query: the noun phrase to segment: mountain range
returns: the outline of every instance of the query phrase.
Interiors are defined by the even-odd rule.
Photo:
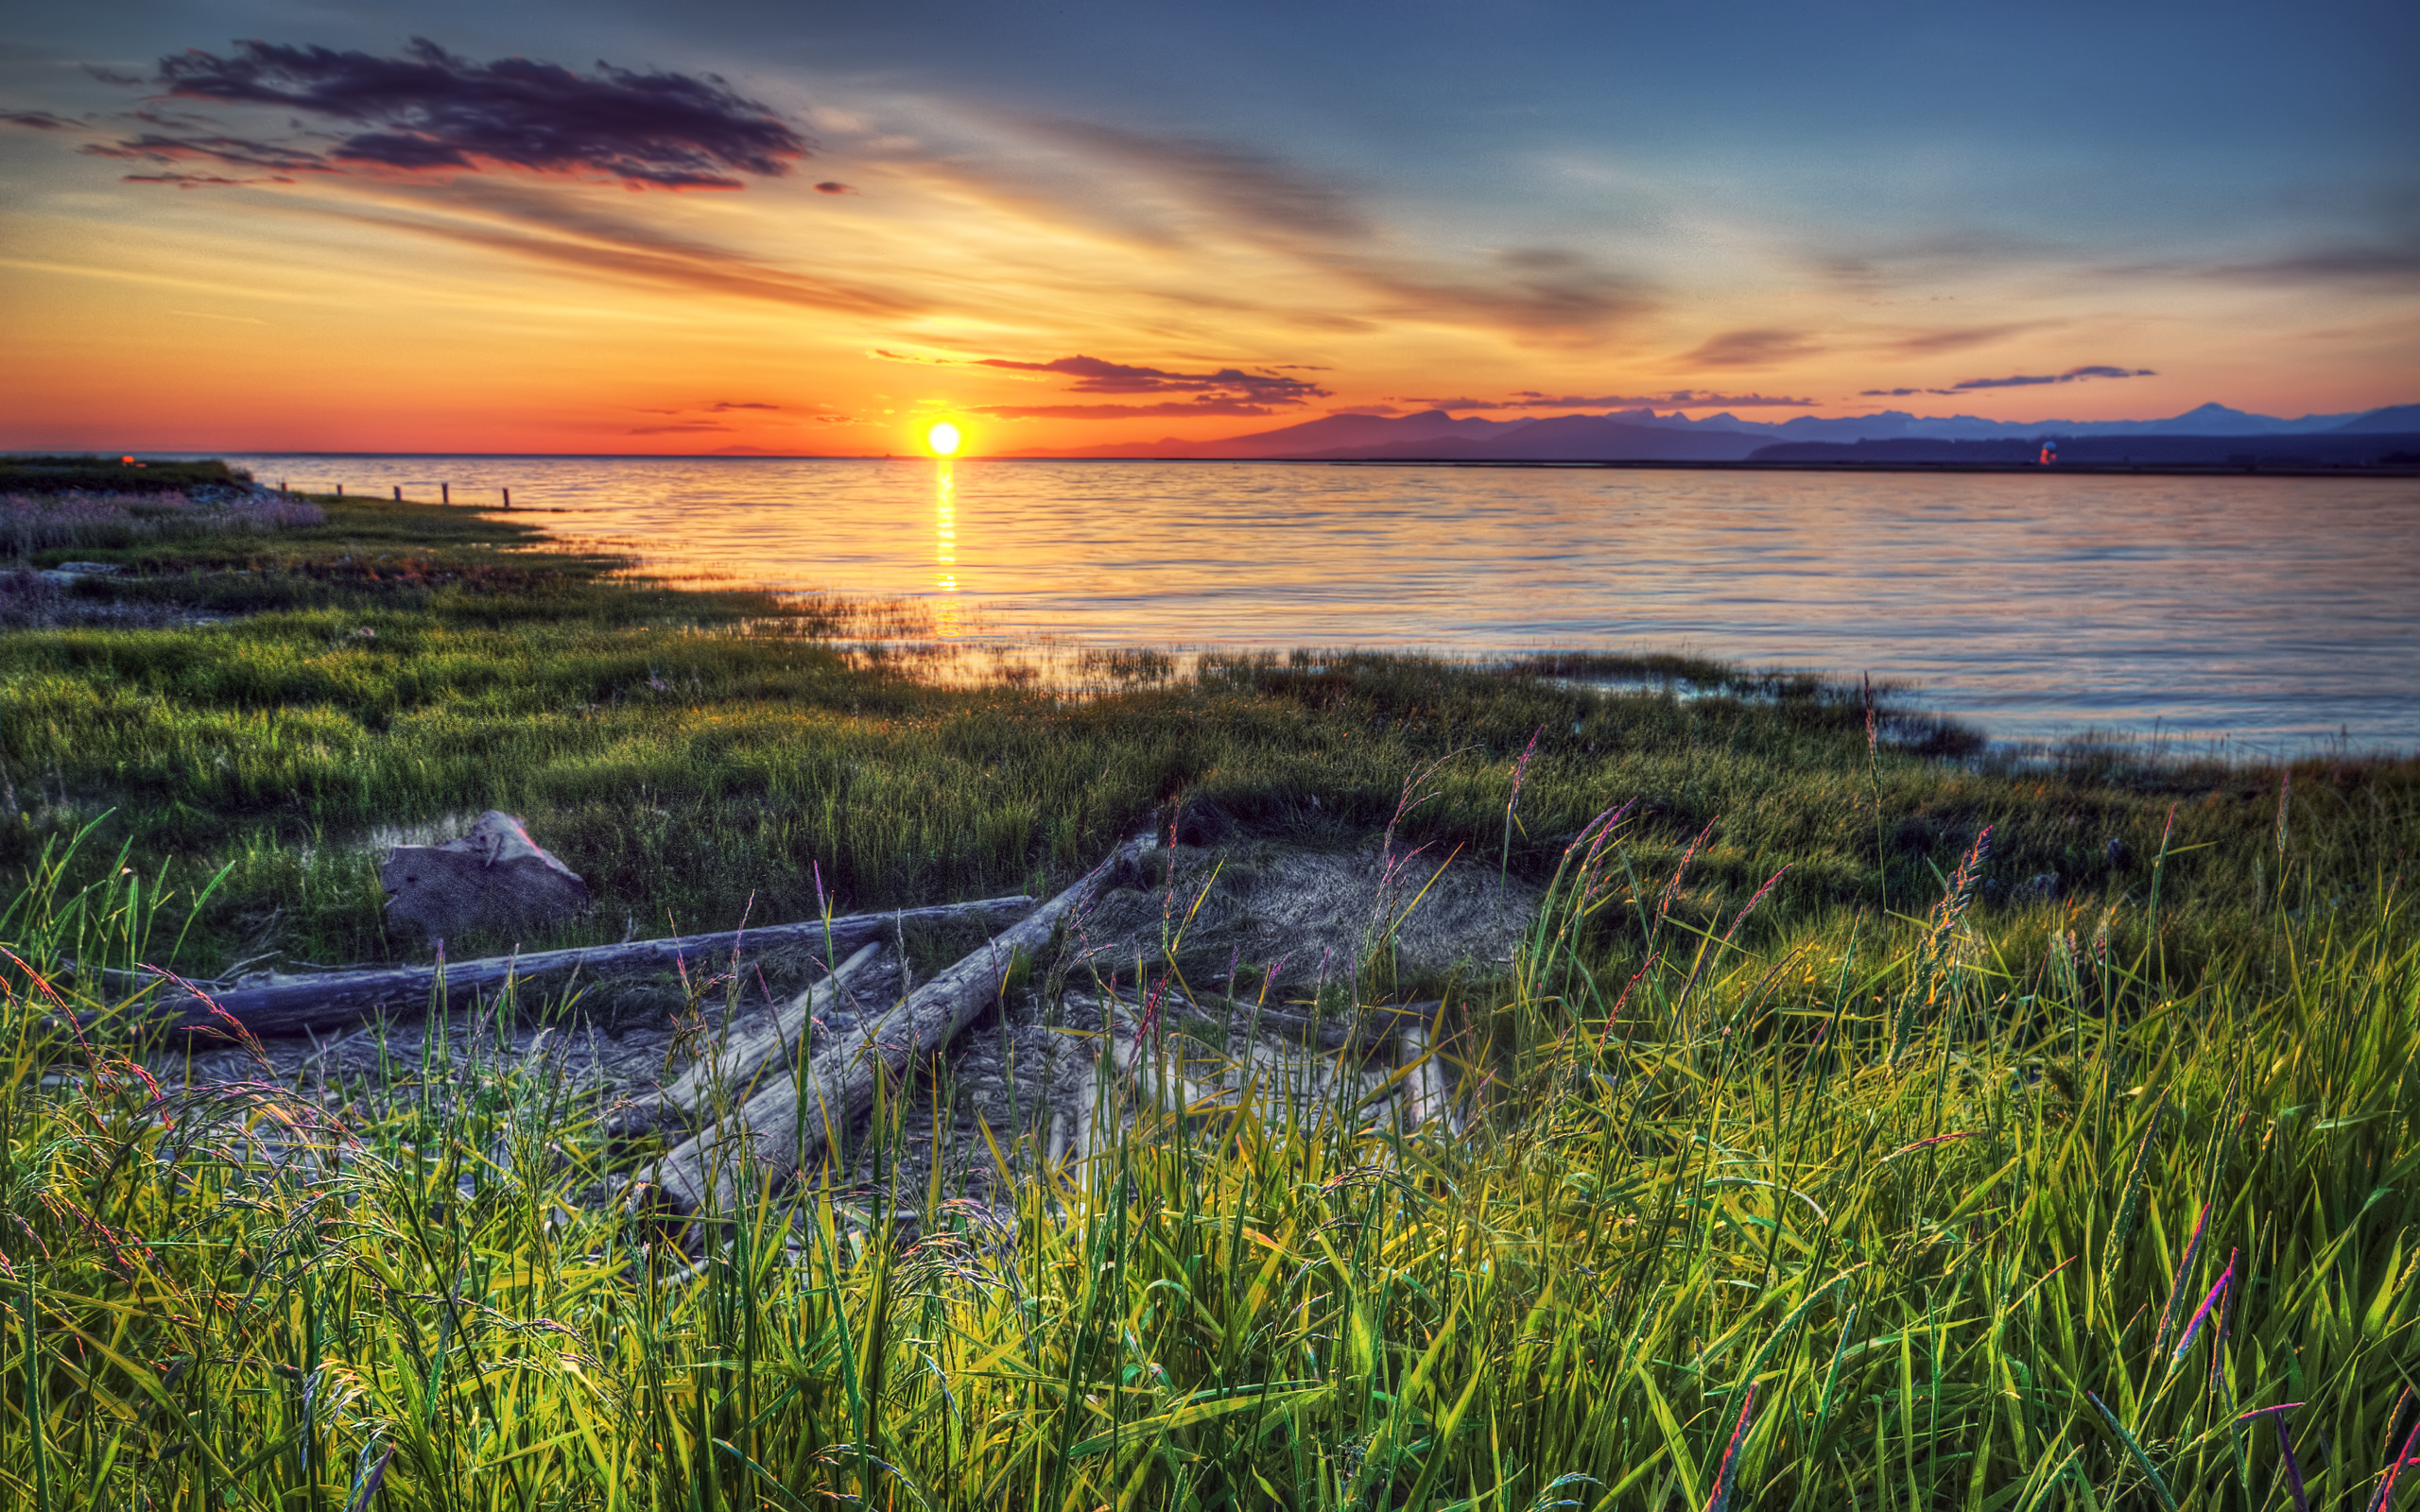
[[[1803,416],[1785,421],[1752,421],[1724,411],[1693,421],[1681,411],[1663,416],[1646,408],[1506,421],[1432,411],[1399,417],[1342,413],[1282,428],[1209,441],[1177,439],[1068,449],[1027,449],[1003,455],[1036,457],[1151,457],[1230,459],[1641,460],[1740,460],[1777,443],[2024,442],[2107,438],[2255,438],[2420,434],[2420,403],[2360,412],[2285,419],[2243,412],[2212,403],[2162,421],[2005,422],[1974,416],[1927,417],[1893,410],[1843,419]]]

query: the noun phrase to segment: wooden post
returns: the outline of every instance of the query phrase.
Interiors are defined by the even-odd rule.
[[[441,481],[441,504],[450,505],[450,484]]]
[[[395,485],[392,490],[393,495],[394,502],[403,502],[403,496],[400,485]]]
[[[344,498],[344,486],[341,482],[336,483],[336,496],[339,499]]]
[[[508,510],[511,508],[511,504],[510,488],[502,488],[503,507]]]

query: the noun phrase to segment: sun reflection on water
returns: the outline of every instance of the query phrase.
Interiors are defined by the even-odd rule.
[[[935,496],[936,539],[935,553],[937,592],[955,595],[959,590],[957,575],[954,463],[946,455],[936,457]],[[959,632],[959,618],[956,605],[945,600],[937,607],[936,620],[941,635],[955,637]]]

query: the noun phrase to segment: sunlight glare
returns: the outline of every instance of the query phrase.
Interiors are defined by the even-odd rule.
[[[945,457],[953,455],[960,445],[961,438],[959,428],[951,422],[943,421],[933,424],[927,433],[927,443],[934,455]]]

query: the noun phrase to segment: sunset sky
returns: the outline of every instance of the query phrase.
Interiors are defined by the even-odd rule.
[[[1651,405],[1772,419],[1890,408],[2016,420],[2165,417],[2206,401],[2288,417],[2420,401],[2420,9],[2404,0],[2313,5],[1815,5],[937,3],[407,4],[101,0],[12,9],[0,40],[0,447],[208,450],[884,453],[950,417],[974,453],[1246,434],[1343,411],[1550,414]]]

